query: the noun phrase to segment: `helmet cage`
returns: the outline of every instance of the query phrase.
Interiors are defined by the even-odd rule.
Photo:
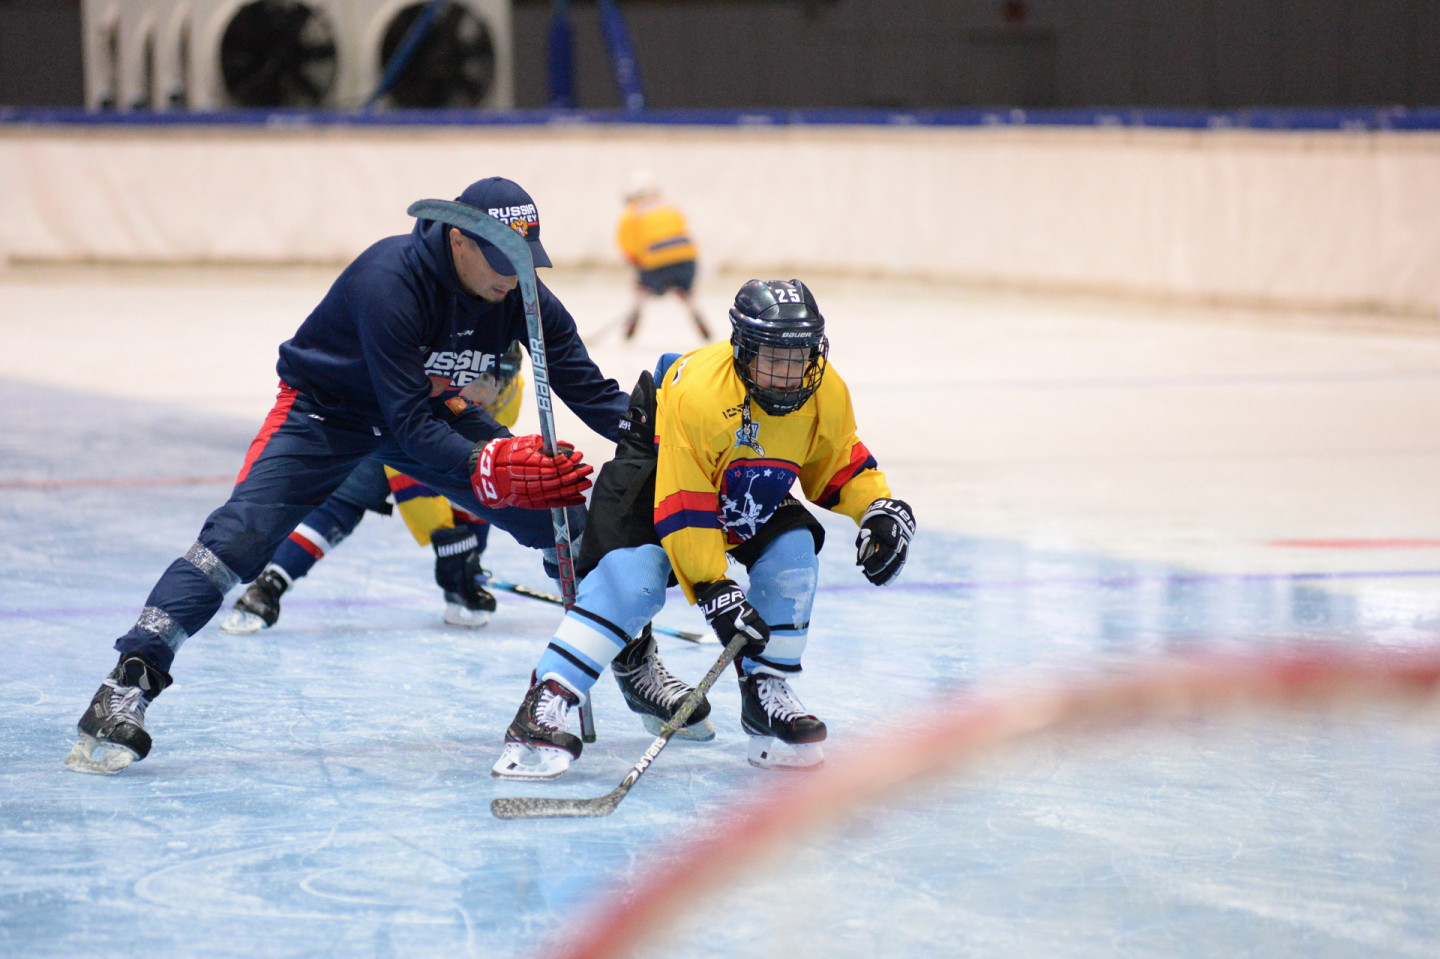
[[[737,374],[758,406],[770,415],[783,416],[801,408],[819,387],[825,371],[829,342],[824,333],[824,321],[810,291],[798,280],[786,281],[751,281],[743,287],[731,309],[733,364]],[[755,379],[756,361],[762,351],[788,350],[807,350],[805,367],[799,386],[787,389],[759,385]]]

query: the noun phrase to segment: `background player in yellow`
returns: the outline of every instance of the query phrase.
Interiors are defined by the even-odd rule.
[[[389,514],[391,497],[418,545],[431,545],[435,553],[435,576],[445,598],[444,622],[452,625],[475,628],[485,625],[497,604],[484,584],[488,577],[480,563],[491,525],[479,516],[454,506],[444,496],[387,466],[366,462],[323,504],[315,509],[289,536],[260,575],[250,584],[220,627],[224,632],[246,634],[272,626],[279,620],[281,596],[356,528],[367,510]],[[500,358],[493,372],[479,376],[446,403],[478,404],[486,409],[503,427],[514,427],[520,413],[524,384],[520,343],[515,340]]]
[[[857,521],[856,561],[871,584],[886,585],[901,571],[915,527],[911,507],[893,497],[886,477],[857,433],[848,387],[829,363],[824,320],[810,291],[800,281],[749,281],[740,289],[730,313],[732,340],[663,359],[654,376],[644,372],[632,395],[614,458],[601,469],[592,497],[576,572],[582,576],[576,599],[536,666],[533,683],[506,734],[504,750],[492,773],[503,778],[544,779],[562,775],[583,746],[568,730],[568,714],[609,664],[623,688],[641,686],[634,677],[644,626],[663,608],[667,584],[679,584],[687,600],[698,605],[723,644],[744,633],[750,640],[735,661],[741,688],[741,726],[750,737],[749,762],[762,768],[801,769],[820,765],[827,726],[804,707],[788,683],[801,672],[824,537],[824,529],[790,491],[797,481],[807,500]],[[651,696],[652,733],[675,713],[689,688],[661,669],[643,684],[660,690]],[[748,568],[749,590],[742,590],[727,574],[731,559]],[[709,724],[710,705],[702,700],[685,728]]]
[[[625,340],[632,339],[637,331],[645,303],[652,298],[672,292],[684,303],[703,340],[710,341],[710,332],[692,298],[692,291],[696,275],[698,253],[684,216],[678,208],[663,199],[657,186],[646,175],[638,176],[625,198],[625,205],[617,229],[617,244],[625,257],[637,270],[633,307],[623,320]]]

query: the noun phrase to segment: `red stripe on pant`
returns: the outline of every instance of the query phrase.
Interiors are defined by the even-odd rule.
[[[246,479],[251,468],[263,451],[269,440],[284,422],[297,397],[297,390],[280,381],[276,403],[266,418],[259,432],[250,445],[236,480],[236,486]]]

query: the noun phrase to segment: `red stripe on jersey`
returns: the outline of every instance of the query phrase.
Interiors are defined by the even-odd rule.
[[[399,493],[404,490],[417,486],[423,486],[416,480],[403,474],[396,473],[387,477],[388,484],[392,493]]]
[[[877,465],[872,455],[863,442],[857,441],[851,451],[848,464],[834,475],[816,500],[817,504],[825,506],[838,502],[839,490],[864,468]]]
[[[235,481],[237,485],[245,480],[254,463],[262,453],[269,440],[284,422],[297,397],[297,390],[280,381],[276,403],[264,421],[261,429],[248,448],[242,467]]]
[[[298,530],[292,532],[289,536],[290,541],[297,545],[318,560],[324,557],[325,551],[317,544],[300,534]]]
[[[654,520],[657,525],[681,512],[692,512],[707,513],[713,516],[717,511],[717,502],[715,494],[681,490],[665,498],[654,510]]]

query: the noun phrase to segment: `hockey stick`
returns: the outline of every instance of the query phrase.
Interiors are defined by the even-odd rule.
[[[564,599],[557,595],[512,582],[491,579],[487,582],[487,586],[524,596],[541,601],[558,605],[565,605]],[[670,636],[697,644],[713,643],[718,644],[718,640],[706,634],[699,633],[655,625],[651,623],[651,628],[653,632]]]
[[[557,448],[543,329],[538,303],[537,283],[532,255],[524,237],[510,227],[476,208],[454,201],[424,199],[412,203],[406,212],[413,217],[441,222],[481,236],[500,250],[515,268],[525,313],[534,386],[544,452],[547,456],[555,456]],[[556,559],[565,607],[572,605],[576,594],[570,527],[566,510],[558,507],[551,510],[556,548]],[[588,697],[581,700],[579,713],[582,738],[586,743],[596,741],[593,713]]]
[[[587,346],[596,344],[613,330],[623,325],[629,314],[619,314],[584,337]]]
[[[615,789],[600,797],[585,799],[538,797],[506,797],[493,799],[491,805],[492,815],[501,819],[600,817],[612,813],[698,705],[720,674],[735,658],[751,637],[747,633],[739,632],[734,636],[713,665],[680,706],[639,760]]]

